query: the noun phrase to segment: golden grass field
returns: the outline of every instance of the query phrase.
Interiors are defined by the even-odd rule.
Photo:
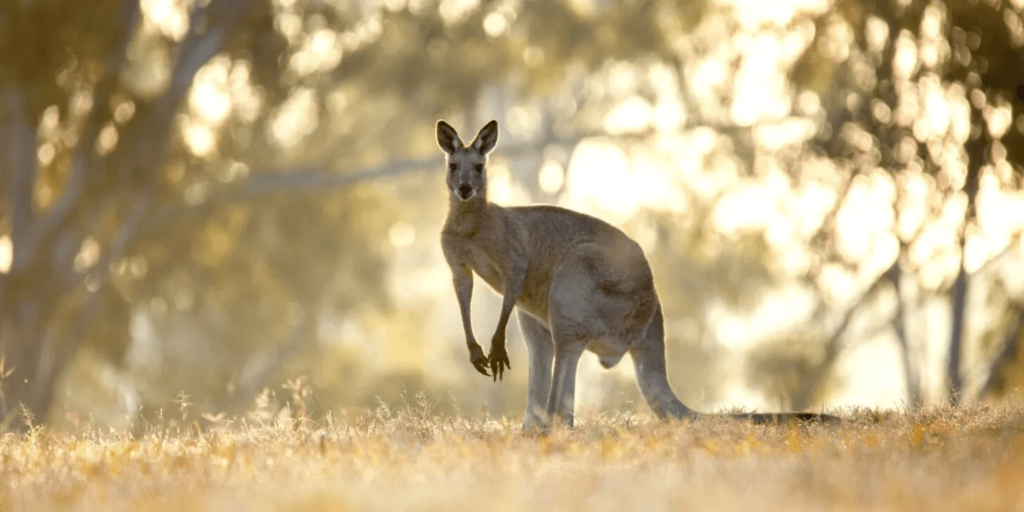
[[[492,420],[482,414],[436,414],[429,403],[421,401],[402,408],[316,422],[289,418],[222,420],[202,427],[183,411],[180,418],[128,432],[104,431],[87,425],[61,434],[37,427],[24,434],[4,434],[0,442],[0,510],[119,510],[130,511],[525,510],[648,511],[675,510],[936,510],[1007,511],[1024,509],[1024,407],[1007,405],[975,405],[910,413],[866,411],[847,412],[842,425],[760,426],[716,418],[666,423],[634,415],[584,417],[577,429],[556,429],[546,436],[521,432],[516,420]]]

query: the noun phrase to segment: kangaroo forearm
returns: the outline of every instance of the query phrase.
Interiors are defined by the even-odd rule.
[[[473,332],[468,305],[463,307],[460,303],[460,308],[462,312],[462,316],[465,338],[467,346],[471,347],[477,344],[474,333]]]
[[[500,345],[504,345],[506,329],[512,308],[510,305],[509,307],[503,306],[492,342]]]
[[[459,299],[460,313],[465,334],[466,334],[467,340],[473,338],[473,333],[470,310],[470,298],[468,292],[464,295],[460,293],[458,299]]]
[[[473,331],[471,317],[471,302],[473,286],[473,279],[471,274],[460,268],[452,268],[453,272],[453,281],[459,305],[467,346],[471,347],[476,344],[475,337]]]
[[[494,337],[495,342],[504,343],[507,326],[512,311],[523,289],[525,278],[525,271],[517,271],[515,276],[508,280],[504,287],[504,294],[502,307]]]
[[[480,373],[486,376],[491,376],[488,372],[488,357],[484,354],[481,346],[477,343],[473,334],[470,309],[473,284],[473,275],[465,265],[452,265],[453,282],[458,300],[465,334],[466,343],[472,365]]]

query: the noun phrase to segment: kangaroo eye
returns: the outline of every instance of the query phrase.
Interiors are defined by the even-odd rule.
[[[449,167],[450,171],[455,171],[457,167],[456,164],[452,163],[453,164],[449,164]]]
[[[475,165],[475,169],[478,173],[483,171],[483,165],[481,164],[477,164]]]

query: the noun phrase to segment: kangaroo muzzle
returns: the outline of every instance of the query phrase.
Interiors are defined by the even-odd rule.
[[[457,191],[458,196],[464,201],[471,199],[474,194],[472,185],[468,184],[462,184],[458,186]]]

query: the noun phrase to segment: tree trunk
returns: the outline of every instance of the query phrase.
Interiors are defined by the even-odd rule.
[[[23,301],[15,314],[6,316],[3,320],[4,325],[0,334],[0,348],[4,353],[4,369],[11,373],[3,379],[2,400],[0,404],[0,425],[19,429],[27,425],[19,420],[24,412],[36,422],[45,421],[53,399],[57,377],[61,374],[53,366],[54,361],[48,357],[43,338],[45,315],[39,314],[39,306],[31,301]]]
[[[887,273],[888,277],[891,281],[896,295],[896,310],[893,325],[901,350],[907,400],[908,406],[913,410],[919,409],[923,402],[920,377],[914,363],[906,333],[905,309],[902,290],[902,270],[900,264],[900,259],[905,248],[901,247],[901,254]]]
[[[947,372],[948,387],[948,398],[951,405],[958,405],[961,397],[962,385],[961,367],[962,345],[966,297],[967,293],[967,275],[962,263],[952,289],[951,306],[952,320]]]
[[[960,248],[961,260],[959,270],[951,292],[951,329],[947,372],[948,398],[952,405],[958,405],[962,392],[962,384],[961,365],[966,301],[968,290],[968,278],[964,265],[967,227],[975,220],[975,204],[980,182],[980,171],[986,160],[991,140],[981,109],[985,106],[972,103],[971,114],[972,135],[965,145],[968,160],[966,180],[963,189],[968,201],[963,228],[960,238]],[[983,89],[975,89],[973,92]]]
[[[41,378],[39,372],[44,366],[43,342],[44,326],[52,308],[46,297],[48,288],[46,281],[49,276],[40,274],[41,262],[25,260],[17,249],[29,239],[35,216],[33,195],[37,169],[35,153],[37,145],[35,125],[26,109],[26,86],[18,80],[12,80],[0,92],[0,130],[7,159],[0,161],[6,181],[11,227],[12,260],[6,274],[0,274],[0,352],[3,358],[3,367],[0,371],[0,425],[20,424],[15,419],[22,406],[35,417],[44,417],[51,401],[53,385]]]

